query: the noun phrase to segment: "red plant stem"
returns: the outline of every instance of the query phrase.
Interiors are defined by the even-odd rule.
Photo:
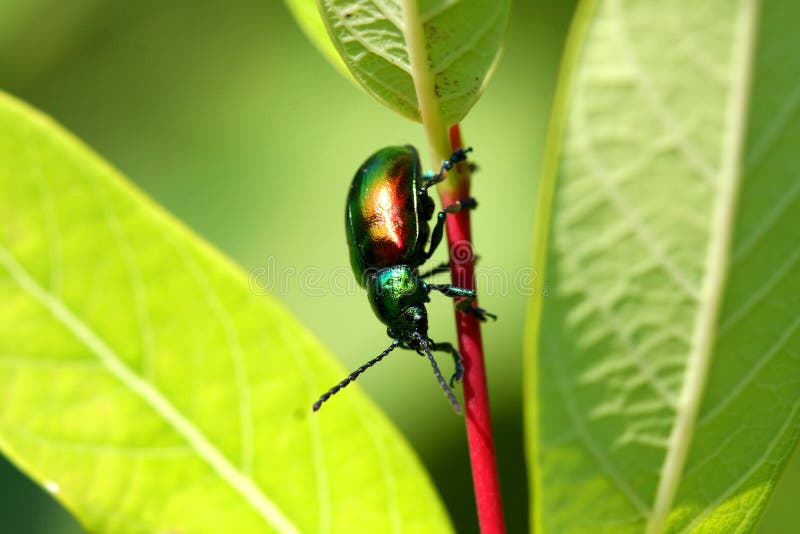
[[[463,384],[466,426],[479,524],[482,534],[505,534],[505,528],[500,489],[495,457],[488,393],[480,326],[480,322],[475,315],[456,311],[456,321],[459,347],[463,358],[464,372]],[[451,274],[454,285],[475,290],[474,267],[474,255],[472,249],[470,218],[470,210],[463,210],[447,217],[446,228],[451,260]],[[467,163],[460,163],[458,170],[461,178],[456,189],[440,191],[442,203],[446,206],[469,196],[470,182],[469,169]],[[450,143],[453,151],[462,147],[460,129],[457,123],[450,128]]]

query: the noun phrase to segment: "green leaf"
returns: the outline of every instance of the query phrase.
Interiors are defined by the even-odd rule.
[[[539,202],[535,267],[541,276],[528,315],[526,370],[526,417],[535,522],[539,532],[745,532],[752,529],[800,435],[800,158],[796,141],[800,136],[800,39],[795,27],[799,10],[792,0],[740,0],[653,2],[602,0],[584,3],[575,22],[554,114]]]
[[[319,345],[274,299],[256,296],[239,269],[133,189],[111,168],[50,120],[7,96],[0,95],[0,450],[68,507],[91,532],[321,532],[448,531],[449,524],[432,486],[407,444],[355,386],[318,414],[311,414],[310,403],[345,374]]]
[[[331,62],[337,70],[350,80],[353,80],[344,62],[329,37],[324,24],[315,0],[284,0],[287,6],[305,35],[327,60]]]
[[[371,0],[360,2],[349,0],[318,0],[325,24],[335,45],[354,77],[370,94],[393,110],[413,120],[420,121],[420,101],[425,100],[438,107],[443,120],[449,125],[459,122],[477,100],[499,56],[508,23],[510,0]]]

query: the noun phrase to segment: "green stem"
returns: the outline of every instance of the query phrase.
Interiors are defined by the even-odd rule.
[[[439,163],[449,158],[451,152],[447,126],[442,115],[435,89],[435,76],[430,67],[423,24],[421,20],[416,0],[403,0],[402,5],[405,24],[403,29],[422,122],[427,136],[431,157],[433,162]],[[460,172],[449,172],[445,181],[440,184],[440,191],[457,189],[456,185],[463,180]]]

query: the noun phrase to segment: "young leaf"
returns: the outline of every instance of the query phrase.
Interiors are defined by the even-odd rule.
[[[108,166],[50,120],[9,97],[0,96],[0,450],[68,507],[91,532],[258,532],[447,531],[448,523],[434,490],[406,443],[355,387],[316,415],[310,407],[319,394],[345,376],[315,340],[273,300],[253,294],[242,271],[142,196]]]
[[[325,24],[336,47],[356,80],[377,99],[395,111],[413,120],[420,121],[419,99],[427,99],[439,106],[445,126],[459,122],[478,98],[499,56],[508,21],[510,0],[371,0],[356,2],[349,0],[318,0]]]
[[[800,223],[800,158],[796,144],[800,131],[800,38],[794,27],[796,5],[793,1],[637,2],[602,0],[584,3],[576,20],[557,103],[539,202],[536,267],[544,276],[529,309],[526,365],[527,423],[536,525],[546,532],[746,532],[753,527],[800,435]]]

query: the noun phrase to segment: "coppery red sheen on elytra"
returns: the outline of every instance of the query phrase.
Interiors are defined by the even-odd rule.
[[[416,150],[411,147],[386,147],[374,155],[362,166],[353,182],[348,196],[347,205],[358,204],[347,211],[348,217],[357,219],[349,222],[349,227],[354,229],[354,241],[348,243],[351,253],[357,253],[359,257],[350,259],[357,279],[361,283],[363,279],[362,263],[378,268],[404,263],[417,253],[427,237],[427,231],[420,235],[416,216],[416,190],[420,187],[422,178],[419,171]]]

